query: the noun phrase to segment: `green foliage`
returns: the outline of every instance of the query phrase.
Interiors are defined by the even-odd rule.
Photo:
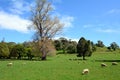
[[[77,51],[76,45],[77,47],[77,42],[73,41],[69,41],[69,43],[67,49],[67,53],[76,53]]]
[[[104,47],[104,45],[102,41],[100,40],[97,41],[99,42],[95,45],[98,47]]]
[[[64,53],[66,53],[68,45],[69,44],[67,39],[62,37],[61,36],[60,41],[62,45],[63,54]]]
[[[17,44],[14,42],[9,42],[7,43],[10,53],[11,51],[11,49]]]
[[[81,37],[77,45],[77,51],[78,55],[76,56],[80,57],[83,56],[83,60],[85,60],[85,56],[91,56],[93,51],[92,49],[93,49],[90,41],[88,39],[88,41],[83,37]]]
[[[93,50],[91,43],[89,39],[86,43],[85,48],[85,55],[87,56],[91,56],[92,54],[92,50],[93,52],[92,48]]]
[[[0,58],[3,57],[4,58],[8,58],[10,53],[9,50],[9,49],[6,43],[5,42],[1,42],[0,45]]]
[[[56,49],[57,50],[61,50],[62,48],[62,44],[60,40],[54,40],[54,45]]]
[[[119,48],[118,44],[116,42],[112,42],[110,45],[110,49],[113,49],[114,51]]]
[[[22,44],[18,44],[16,45],[12,48],[10,56],[13,57],[18,57],[16,58],[21,59],[24,55],[25,57],[25,49],[23,45]]]
[[[62,37],[60,38],[59,39],[54,41],[54,43],[56,50],[63,51],[63,53],[76,53],[77,48],[76,50],[77,42],[75,41],[67,40],[66,38]]]
[[[28,56],[28,60],[33,60],[31,59],[35,56],[32,54],[32,49],[30,48],[25,48],[25,51],[27,58]]]

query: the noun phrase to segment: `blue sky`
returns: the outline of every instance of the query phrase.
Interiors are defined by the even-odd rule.
[[[120,0],[52,0],[53,4],[51,5],[53,6],[55,10],[53,15],[57,15],[60,19],[65,25],[62,34],[58,36],[56,36],[56,38],[61,37],[65,37],[68,39],[70,39],[78,41],[81,38],[79,37],[84,37],[89,40],[93,41],[95,43],[99,40],[103,41],[103,43],[107,46],[109,46],[110,43],[115,42],[120,45],[120,36],[119,38],[120,32],[120,4],[119,6]],[[32,40],[33,32],[28,30],[27,27],[30,23],[30,6],[34,5],[34,0],[0,0],[0,42],[3,38],[8,42],[15,42],[17,43],[21,42],[28,41]]]

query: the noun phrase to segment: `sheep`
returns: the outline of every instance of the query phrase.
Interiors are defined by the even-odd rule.
[[[82,74],[83,75],[88,74],[89,73],[89,69],[83,69]]]
[[[118,65],[118,63],[116,62],[112,62],[112,65]]]
[[[101,67],[107,67],[107,64],[103,63],[101,63]]]
[[[8,66],[12,66],[14,64],[11,62],[6,65]]]

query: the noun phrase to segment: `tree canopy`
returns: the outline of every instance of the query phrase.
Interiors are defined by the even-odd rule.
[[[6,43],[5,42],[1,42],[0,45],[0,57],[7,58],[9,57],[9,53],[10,55],[9,49]]]
[[[78,55],[76,56],[80,57],[83,56],[83,60],[85,60],[85,56],[91,56],[92,54],[92,46],[90,40],[87,41],[84,37],[81,37],[77,45],[77,51]]]

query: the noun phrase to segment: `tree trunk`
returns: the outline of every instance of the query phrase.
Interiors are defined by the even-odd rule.
[[[42,59],[40,60],[46,60],[46,56],[42,56]]]
[[[44,51],[43,49],[42,56],[41,60],[46,60],[46,55],[47,57],[46,53],[45,49]]]
[[[42,60],[46,60],[46,55],[42,55],[41,61]]]
[[[83,54],[83,60],[85,60],[85,54]]]

